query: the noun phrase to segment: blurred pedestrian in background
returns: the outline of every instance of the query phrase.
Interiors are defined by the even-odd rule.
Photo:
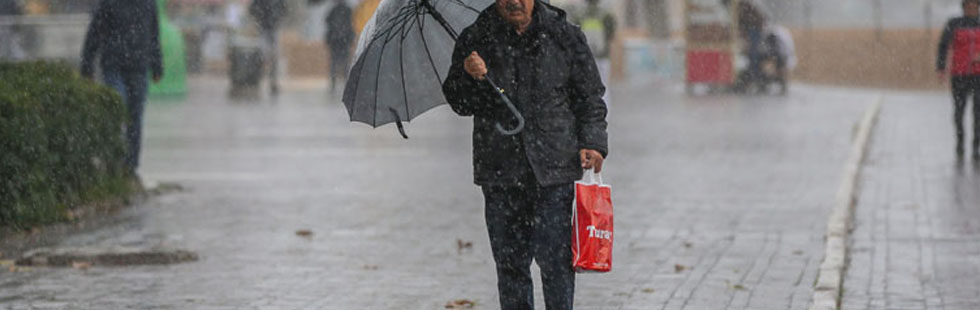
[[[473,116],[473,162],[475,183],[482,187],[485,201],[485,215],[492,252],[496,267],[500,305],[503,310],[534,309],[533,284],[530,269],[532,259],[540,267],[546,310],[572,310],[575,282],[571,246],[574,182],[582,178],[584,168],[600,172],[607,152],[607,107],[601,99],[605,90],[583,32],[567,21],[565,12],[542,1],[528,0],[496,0],[495,4],[484,10],[473,24],[462,31],[453,51],[451,67],[442,89],[454,112],[462,116]],[[494,126],[499,122],[509,129],[512,117],[487,80],[490,75],[526,118],[527,126],[517,135],[503,135]]]
[[[245,13],[245,0],[232,0],[227,3],[225,10],[225,23],[232,29],[236,29],[240,28],[243,24],[244,17]]]
[[[729,10],[734,9],[736,15],[739,34],[746,43],[746,52],[749,62],[747,70],[747,78],[751,81],[759,79],[762,75],[762,70],[763,52],[762,46],[764,38],[764,32],[768,23],[766,15],[760,6],[752,0],[743,0],[737,1],[736,6],[732,9],[731,0],[722,0],[722,4]]]
[[[81,75],[91,79],[94,75],[95,58],[99,58],[105,84],[117,90],[123,98],[128,110],[128,120],[125,130],[128,147],[126,162],[131,174],[135,176],[139,161],[144,107],[148,86],[147,71],[151,72],[154,81],[160,81],[163,73],[162,54],[159,37],[158,11],[154,0],[100,0],[95,9],[85,39],[82,52]]]
[[[19,60],[26,56],[23,49],[20,27],[13,23],[7,24],[0,24],[0,60]],[[0,20],[19,16],[24,13],[20,4],[17,0],[0,0]]]
[[[249,8],[249,13],[256,20],[262,37],[265,42],[265,58],[269,72],[270,94],[277,95],[279,91],[278,70],[278,30],[283,20],[287,13],[287,8],[285,0],[254,0]]]
[[[330,10],[326,16],[325,21],[326,28],[325,43],[329,49],[330,83],[330,91],[335,92],[338,79],[343,79],[346,83],[347,73],[347,69],[349,65],[351,44],[353,42],[355,34],[352,22],[352,9],[347,4],[345,0],[335,0],[335,4]]]
[[[980,0],[963,0],[962,5],[964,16],[949,19],[945,27],[939,43],[936,63],[938,75],[941,81],[946,81],[947,59],[948,53],[952,50],[952,62],[949,68],[951,79],[954,104],[954,122],[956,133],[956,146],[955,151],[959,159],[963,157],[964,149],[964,127],[963,123],[967,99],[972,93],[973,99],[974,129],[972,157],[976,161],[980,161],[980,114],[980,19]]]
[[[578,24],[585,35],[586,39],[595,59],[603,84],[608,86],[611,71],[610,56],[612,43],[616,34],[616,20],[613,14],[600,6],[600,0],[587,0],[587,7],[574,17],[574,23]],[[610,104],[610,91],[606,90],[602,100],[608,105]]]

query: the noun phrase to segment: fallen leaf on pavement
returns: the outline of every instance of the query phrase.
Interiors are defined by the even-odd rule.
[[[744,286],[740,284],[737,284],[733,286],[733,289],[738,290],[744,290],[748,289]]]
[[[683,271],[689,267],[687,267],[679,264],[675,264],[674,268],[676,273],[679,273]]]
[[[313,232],[311,230],[307,229],[301,229],[296,231],[296,235],[304,237],[308,237],[312,236]]]
[[[474,307],[475,307],[475,302],[465,299],[459,299],[454,301],[448,302],[445,306],[446,309],[470,309]]]
[[[472,242],[468,241],[464,241],[460,239],[457,239],[457,249],[458,253],[462,253],[464,250],[471,249],[473,245]]]
[[[645,288],[641,291],[644,293],[654,293],[655,291],[654,289],[650,288]]]
[[[89,269],[92,265],[90,262],[72,262],[72,268],[80,270],[85,270]]]

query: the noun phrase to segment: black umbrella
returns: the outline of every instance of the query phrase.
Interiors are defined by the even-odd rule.
[[[441,86],[451,64],[451,55],[459,30],[471,25],[482,10],[490,6],[495,0],[383,0],[362,32],[355,55],[356,60],[351,70],[343,96],[343,100],[352,121],[364,122],[375,127],[395,122],[401,135],[407,138],[402,125],[403,120],[408,121],[428,110],[446,102]],[[506,135],[512,135],[522,131],[524,124],[523,117],[513,104],[488,75],[488,80],[519,123],[514,129],[506,129],[497,122],[497,130]]]

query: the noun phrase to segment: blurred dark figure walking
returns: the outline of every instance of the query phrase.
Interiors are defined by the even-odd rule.
[[[747,44],[746,48],[746,52],[749,62],[748,67],[745,73],[745,79],[749,81],[755,81],[762,77],[762,63],[765,55],[763,49],[764,31],[767,25],[767,17],[760,7],[752,1],[748,0],[741,0],[736,3],[735,12],[737,18],[739,34]],[[732,9],[731,4],[731,0],[722,0],[722,4],[728,9]]]
[[[154,0],[101,0],[94,10],[82,50],[81,74],[88,78],[93,78],[95,59],[99,56],[104,83],[117,90],[123,98],[128,110],[128,120],[125,131],[128,147],[126,162],[131,174],[135,176],[139,161],[144,108],[148,87],[147,71],[151,73],[154,81],[159,81],[163,73],[162,54],[159,37],[158,11]]]
[[[613,14],[600,6],[600,0],[587,0],[587,5],[581,13],[574,15],[574,23],[578,24],[585,35],[588,44],[595,58],[596,62],[602,81],[604,85],[609,85],[611,70],[610,54],[611,54],[612,43],[616,34],[616,20]],[[611,104],[610,92],[606,91],[602,99],[607,105]]]
[[[347,5],[346,0],[335,0],[335,4],[325,17],[326,32],[325,39],[325,43],[329,49],[329,59],[330,89],[331,92],[335,92],[338,79],[341,79],[346,82],[347,74],[347,70],[349,66],[351,45],[355,35],[352,22],[352,9]]]
[[[257,22],[263,39],[265,42],[265,62],[267,63],[269,72],[270,94],[277,95],[279,91],[278,68],[278,31],[283,19],[287,13],[287,8],[285,0],[253,0],[249,8],[249,12]]]
[[[962,5],[964,16],[950,19],[946,25],[939,44],[936,63],[938,75],[941,81],[946,81],[947,63],[947,58],[951,50],[952,62],[948,68],[952,85],[951,89],[954,101],[954,122],[956,133],[956,153],[959,159],[964,155],[964,116],[968,96],[973,95],[974,132],[972,144],[972,156],[975,161],[980,161],[980,106],[980,19],[980,0],[963,0]]]
[[[473,24],[461,32],[452,54],[452,63],[442,89],[454,112],[462,116],[473,116],[473,162],[475,183],[482,187],[485,200],[485,219],[496,268],[500,303],[503,310],[534,309],[533,284],[530,269],[532,260],[540,266],[546,310],[572,310],[575,283],[571,247],[571,217],[575,182],[583,177],[583,168],[600,171],[607,152],[607,108],[602,99],[605,89],[583,32],[567,21],[565,12],[542,1],[528,0],[496,0],[495,4],[484,10]],[[507,128],[513,128],[511,114],[487,80],[488,75],[493,77],[525,117],[528,125],[517,135],[504,135],[494,127],[499,121]]]
[[[20,5],[17,0],[0,0],[0,16],[11,15],[20,15],[23,13]]]

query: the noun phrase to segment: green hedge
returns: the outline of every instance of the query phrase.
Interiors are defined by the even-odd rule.
[[[71,207],[129,194],[130,188],[123,162],[125,151],[122,129],[125,121],[125,108],[116,92],[80,76],[70,67],[64,64],[39,62],[24,63],[0,63],[0,226],[27,227],[65,219]]]

